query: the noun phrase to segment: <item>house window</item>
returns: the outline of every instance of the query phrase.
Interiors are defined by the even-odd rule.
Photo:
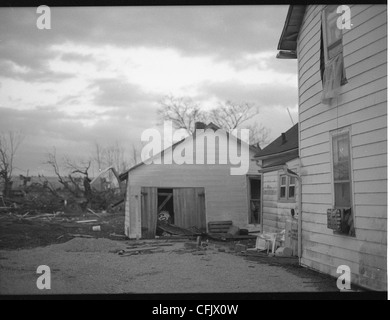
[[[289,191],[288,198],[291,199],[295,199],[295,179],[297,178],[289,176]]]
[[[280,179],[280,198],[282,199],[286,199],[287,180],[287,176],[281,176]]]
[[[292,176],[284,175],[280,175],[280,187],[279,198],[280,200],[284,200],[295,201],[295,197],[296,189],[295,191],[296,182],[296,178]]]
[[[353,222],[352,203],[352,190],[351,167],[350,142],[350,136],[348,131],[332,135],[332,156],[333,178],[334,208],[343,208],[341,220],[341,233],[353,236],[355,235]]]
[[[337,8],[336,4],[331,6],[328,6],[324,9],[323,14],[324,40],[325,56],[325,63],[329,62],[330,60],[334,58],[343,51],[342,42],[342,30],[337,27],[337,19],[339,18],[339,14],[337,12]]]
[[[347,83],[346,75],[344,65],[342,37],[342,30],[337,27],[337,19],[340,17],[339,16],[336,5],[326,6],[322,13],[322,26],[321,33],[322,37],[321,48],[321,76],[323,83],[322,103],[331,104],[333,98],[336,98],[339,93],[340,87]]]
[[[249,219],[249,224],[260,224],[261,222],[261,178],[257,177],[250,177],[249,180],[249,198],[250,196],[249,203],[249,212],[250,210]]]

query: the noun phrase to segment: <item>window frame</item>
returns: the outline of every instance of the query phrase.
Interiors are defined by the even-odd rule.
[[[356,221],[355,216],[354,185],[352,165],[352,148],[351,131],[350,126],[330,131],[330,152],[331,182],[332,202],[332,206],[334,209],[349,208],[351,209],[351,213],[354,224],[354,235],[348,235],[350,234],[334,231],[333,232],[334,234],[351,237],[356,237],[356,230],[355,223]],[[349,179],[348,179],[350,185],[349,189],[350,197],[350,206],[336,206],[336,200],[335,183],[344,183],[348,180],[341,180],[339,182],[335,182],[334,161],[334,138],[345,136],[346,134],[348,138],[348,150],[349,154],[348,161]]]
[[[322,22],[323,40],[322,38],[323,43],[324,57],[324,61],[325,65],[333,58],[329,58],[328,54],[330,49],[329,48],[333,49],[334,48],[338,46],[342,47],[341,48],[341,54],[343,54],[343,32],[341,29],[341,38],[338,40],[329,45],[328,44],[328,36],[329,38],[328,31],[328,26],[327,21],[328,23],[327,16],[327,9],[329,9],[329,6],[325,6],[325,7],[322,11],[322,19],[321,24]],[[337,5],[331,5],[334,6],[337,11]],[[336,25],[337,23],[337,17],[336,19]],[[337,24],[336,27],[337,29]]]
[[[278,190],[278,201],[281,202],[289,202],[291,203],[296,202],[297,179],[297,177],[293,175],[284,173],[280,173],[279,175]],[[294,178],[294,197],[289,197],[290,179],[290,178]],[[281,194],[281,188],[283,187],[287,188],[286,189],[285,197],[282,197]],[[286,185],[283,185],[282,182],[282,178],[285,177],[286,177]]]
[[[263,179],[262,175],[247,175],[247,191],[248,203],[248,225],[252,225],[256,226],[258,225],[262,226],[263,224],[263,212],[262,208],[263,194]],[[260,198],[258,199],[252,199],[251,196],[252,192],[251,187],[251,180],[256,180],[260,181]],[[252,201],[258,201],[259,203],[259,215],[258,222],[256,223],[252,221],[251,220],[252,215],[251,206]]]
[[[337,54],[331,58],[330,60],[328,56],[329,48],[334,48],[340,45],[340,49],[338,55],[341,55],[342,63],[342,73],[341,78],[340,87],[342,87],[348,83],[344,61],[344,48],[343,43],[344,29],[340,31],[341,35],[340,39],[336,41],[329,46],[328,45],[328,37],[326,13],[330,5],[326,5],[321,12],[321,24],[320,55],[320,72],[322,85],[324,91],[324,73],[328,66],[330,66],[331,60],[335,58]],[[336,20],[336,29],[337,27],[337,18]],[[336,8],[336,5],[331,5]]]

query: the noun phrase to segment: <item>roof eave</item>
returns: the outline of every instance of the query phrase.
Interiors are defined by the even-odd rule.
[[[306,5],[290,5],[280,39],[277,49],[281,51],[277,54],[277,58],[282,59],[296,59],[297,57],[296,51],[297,47],[297,40],[304,15],[306,9]]]
[[[297,147],[296,147],[280,152],[267,154],[258,156],[256,154],[254,157],[255,160],[264,160],[276,157],[285,155],[290,153],[297,152],[299,148]]]

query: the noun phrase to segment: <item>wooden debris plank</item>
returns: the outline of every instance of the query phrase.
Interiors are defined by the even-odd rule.
[[[124,254],[133,252],[144,251],[148,251],[158,249],[160,248],[156,246],[153,247],[148,247],[138,248],[130,249],[125,251]]]
[[[86,210],[100,218],[100,215],[93,211],[93,210],[89,208]]]
[[[76,221],[76,223],[81,223],[79,224],[86,223],[96,222],[99,220],[84,220],[80,221]]]

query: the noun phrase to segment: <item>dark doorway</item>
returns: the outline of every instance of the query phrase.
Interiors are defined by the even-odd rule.
[[[194,227],[202,231],[206,231],[205,198],[205,193],[204,188],[169,188],[141,187],[141,194],[142,198],[141,207],[141,218],[142,238],[154,238],[156,234],[159,214],[165,211],[168,213],[170,219],[169,223],[182,228],[190,228]]]
[[[158,192],[158,208],[157,212],[158,216],[158,219],[162,220],[166,220],[167,222],[171,224],[175,224],[175,217],[173,199],[173,189],[165,189],[167,188],[161,189],[159,187]]]

